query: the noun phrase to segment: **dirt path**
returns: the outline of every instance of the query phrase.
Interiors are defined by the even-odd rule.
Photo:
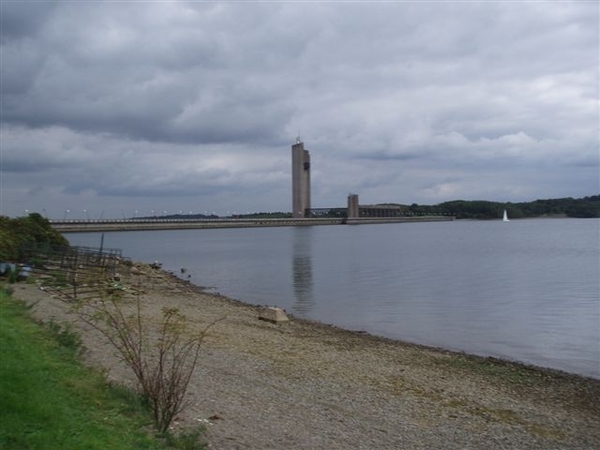
[[[151,321],[158,320],[163,307],[176,307],[199,328],[221,317],[226,317],[212,329],[205,342],[200,363],[189,390],[190,406],[177,420],[177,426],[208,422],[210,447],[216,449],[518,449],[600,449],[600,381],[571,375],[414,346],[301,320],[278,324],[258,320],[259,308],[202,292],[170,275],[137,263],[133,271],[121,280],[124,286],[143,285],[144,314]],[[35,317],[44,320],[75,321],[66,302],[34,285],[19,284],[14,295],[33,305]],[[89,363],[107,369],[109,378],[127,383],[133,380],[108,345],[93,331],[82,329]]]

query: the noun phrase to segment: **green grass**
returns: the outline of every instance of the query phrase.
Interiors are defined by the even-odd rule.
[[[41,449],[46,450],[102,450],[163,449],[172,447],[151,434],[149,416],[139,404],[137,396],[128,394],[123,388],[109,386],[101,375],[82,366],[78,358],[78,345],[69,339],[60,341],[60,337],[70,336],[70,331],[40,326],[31,319],[26,306],[14,300],[0,287],[0,449],[5,450]]]

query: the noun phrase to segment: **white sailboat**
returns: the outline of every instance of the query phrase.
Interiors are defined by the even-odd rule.
[[[503,222],[509,222],[510,220],[508,219],[507,210],[504,210],[503,217]]]

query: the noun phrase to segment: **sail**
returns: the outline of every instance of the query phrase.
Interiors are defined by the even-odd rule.
[[[503,216],[503,220],[504,222],[508,222],[509,221],[507,213],[507,210],[504,210]]]

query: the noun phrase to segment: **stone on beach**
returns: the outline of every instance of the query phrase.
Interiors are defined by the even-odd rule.
[[[284,322],[289,321],[289,319],[282,308],[274,307],[268,307],[263,309],[259,315],[260,320],[268,321],[274,323]]]

